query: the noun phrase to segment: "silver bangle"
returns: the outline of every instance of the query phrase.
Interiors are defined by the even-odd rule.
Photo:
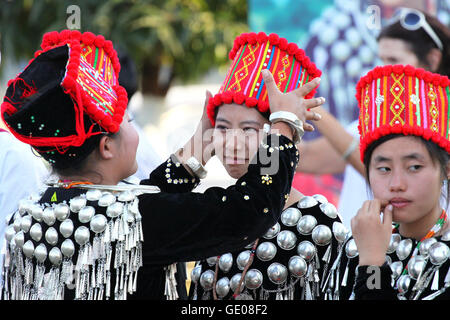
[[[359,141],[360,140],[354,137],[352,141],[346,150],[342,155],[342,158],[345,160],[347,160],[350,155],[351,155],[358,145]]]
[[[279,112],[275,112],[270,115],[269,120],[272,124],[274,124],[278,122],[283,122],[289,125],[293,131],[293,140],[294,144],[298,144],[301,140],[301,139],[304,134],[303,123],[294,113],[285,111],[277,111]]]
[[[192,156],[186,162],[186,164],[199,179],[202,179],[206,177],[207,173],[206,169],[204,167],[196,158]]]

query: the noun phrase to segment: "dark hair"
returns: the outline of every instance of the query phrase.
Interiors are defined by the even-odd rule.
[[[438,47],[435,43],[422,27],[414,32],[403,28],[400,22],[396,22],[382,29],[377,40],[379,41],[383,38],[393,38],[402,40],[409,44],[411,50],[417,57],[420,62],[428,69],[430,68],[427,56],[431,49]],[[437,35],[443,44],[442,57],[440,64],[437,70],[428,70],[450,77],[450,30],[436,18],[427,14],[422,12],[425,16],[427,22]]]
[[[439,163],[440,168],[442,177],[447,181],[446,200],[448,206],[450,198],[449,180],[446,173],[447,171],[447,165],[450,160],[450,156],[448,152],[441,148],[435,143],[431,141],[425,139],[419,136],[411,135],[407,135],[419,139],[423,143],[427,150],[432,160],[433,164]],[[373,152],[378,146],[387,141],[400,137],[404,137],[406,135],[398,134],[390,134],[380,138],[369,145],[366,150],[364,156],[364,160],[366,179],[369,186],[370,186],[369,173],[369,166],[372,156]]]

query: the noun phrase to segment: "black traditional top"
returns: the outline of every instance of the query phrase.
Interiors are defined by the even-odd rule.
[[[225,189],[216,187],[210,188],[203,193],[189,192],[200,182],[188,173],[181,164],[169,159],[151,173],[149,178],[140,184],[158,186],[162,192],[154,193],[133,192],[133,196],[103,191],[102,198],[93,196],[95,192],[80,188],[69,189],[49,187],[35,203],[24,206],[13,215],[7,230],[7,257],[3,271],[5,280],[1,288],[6,299],[57,299],[61,298],[98,299],[106,297],[164,299],[169,295],[166,280],[174,276],[167,266],[176,262],[198,260],[228,251],[234,251],[247,245],[262,235],[278,220],[286,199],[280,195],[289,194],[292,180],[298,160],[298,152],[292,142],[284,136],[270,135],[262,144],[257,154],[257,162],[249,166],[248,173],[238,180],[236,184]],[[58,204],[70,204],[70,213],[56,218],[49,208],[55,209]],[[279,168],[270,174],[262,174],[262,170],[276,164]],[[71,240],[74,247],[68,246],[61,247],[65,240]],[[70,220],[73,225],[72,232],[68,232],[66,227],[71,224],[63,222]],[[40,207],[40,212],[31,210]]]
[[[333,204],[329,203],[323,195],[304,196],[299,202],[285,209],[277,223],[255,242],[238,250],[211,257],[198,262],[192,271],[191,278],[193,282],[190,287],[190,298],[202,300],[215,299],[229,299],[282,300],[303,299],[307,300],[322,299],[323,295],[320,291],[320,284],[324,281],[330,262],[336,260],[339,244],[345,237],[346,231]]]
[[[404,237],[395,231],[392,235],[388,250],[386,254],[386,262],[381,267],[373,266],[358,266],[359,262],[357,248],[353,238],[348,239],[343,247],[328,276],[328,281],[323,289],[327,294],[327,299],[344,300],[350,299],[363,300],[417,300],[450,299],[450,291],[446,289],[450,284],[450,263],[448,259],[450,254],[449,246],[450,242],[450,228],[440,236],[424,240],[417,249],[417,254],[413,255],[418,244],[418,240]]]

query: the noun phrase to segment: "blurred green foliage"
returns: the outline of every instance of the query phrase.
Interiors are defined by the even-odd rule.
[[[212,67],[220,67],[229,64],[228,53],[232,46],[234,38],[240,33],[248,31],[247,20],[247,0],[112,0],[108,1],[86,0],[75,1],[71,0],[0,0],[0,43],[4,59],[11,55],[17,59],[32,57],[32,53],[38,49],[43,34],[49,31],[67,29],[67,23],[72,13],[67,11],[68,6],[77,5],[80,9],[80,32],[88,31],[103,35],[117,46],[125,48],[134,60],[142,76],[142,87],[145,92],[164,94],[175,75],[178,80],[188,82],[197,79]]]

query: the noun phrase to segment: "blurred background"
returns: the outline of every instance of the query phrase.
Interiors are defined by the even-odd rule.
[[[236,36],[243,32],[257,32],[276,33],[299,45],[324,73],[318,94],[327,98],[326,107],[345,125],[356,119],[358,110],[354,96],[354,88],[360,76],[378,64],[376,37],[384,21],[389,18],[398,6],[414,7],[435,15],[445,24],[450,24],[450,0],[202,0],[119,0],[103,1],[91,0],[69,1],[45,0],[0,0],[0,93],[3,98],[7,81],[23,69],[39,46],[42,36],[45,32],[70,28],[101,34],[113,41],[120,55],[125,55],[130,61],[132,75],[136,75],[136,92],[130,99],[130,109],[145,138],[144,148],[152,148],[157,158],[163,160],[184,144],[193,132],[202,112],[206,90],[217,93],[229,65],[228,53]],[[338,175],[315,175],[297,174],[293,185],[306,195],[322,193],[333,203],[337,206],[342,177]],[[227,174],[216,158],[207,164],[208,178],[198,188],[199,192],[212,185],[226,186],[234,182]],[[305,139],[314,139],[316,134],[305,135]]]

